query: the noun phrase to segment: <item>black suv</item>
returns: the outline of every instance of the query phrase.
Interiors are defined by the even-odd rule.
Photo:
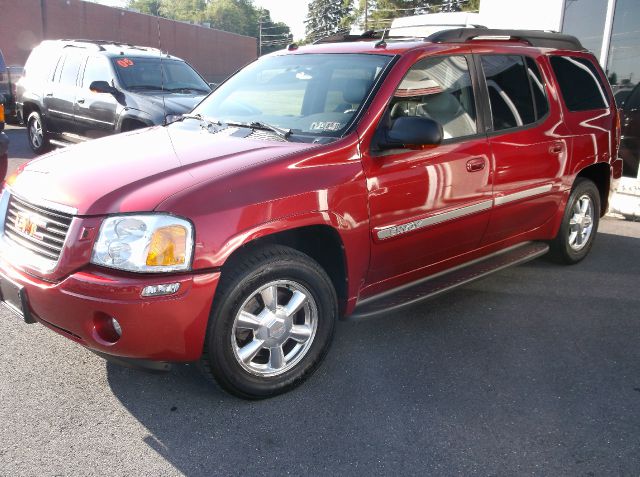
[[[54,145],[62,146],[107,135],[170,122],[183,113],[189,112],[211,89],[202,77],[185,61],[152,48],[103,41],[75,40],[44,41],[32,51],[25,66],[24,77],[18,82],[17,103],[21,121],[27,125],[29,144],[36,154],[44,153]]]

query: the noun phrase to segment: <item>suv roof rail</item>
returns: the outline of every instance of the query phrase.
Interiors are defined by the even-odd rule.
[[[425,39],[435,43],[466,42],[478,39],[512,39],[525,42],[534,47],[584,51],[585,49],[577,38],[571,35],[562,34],[554,32],[539,30],[511,30],[480,28],[460,28],[456,29],[444,30],[433,34]]]
[[[77,44],[83,44],[95,46],[98,51],[106,51],[103,45],[106,45],[118,47],[124,47],[130,49],[138,49],[146,51],[160,51],[159,49],[151,47],[141,46],[134,45],[130,43],[126,43],[108,40],[101,40],[79,39],[63,39],[59,41],[65,43],[69,43],[65,46],[82,46]]]

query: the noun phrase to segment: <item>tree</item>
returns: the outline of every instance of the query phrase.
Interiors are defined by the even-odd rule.
[[[352,0],[311,0],[308,6],[308,10],[307,17],[305,21],[306,27],[307,40],[312,41],[339,31],[344,25],[344,20],[349,17],[352,10]]]
[[[129,0],[128,7],[150,15],[160,16],[160,8],[162,1],[160,0]]]
[[[265,37],[263,43],[262,52],[266,53],[283,48],[290,39],[290,27],[284,23],[272,21],[268,10],[254,7],[253,0],[129,0],[128,7],[136,9],[143,13],[164,17],[169,19],[199,23],[209,23],[213,28],[258,38],[261,23],[264,30]]]
[[[353,16],[352,14],[353,23],[356,23],[364,29],[381,29],[389,27],[394,18],[401,17],[442,12],[477,11],[479,7],[479,0],[358,0],[358,6]]]
[[[462,6],[462,11],[478,12],[480,8],[480,0],[467,0]]]

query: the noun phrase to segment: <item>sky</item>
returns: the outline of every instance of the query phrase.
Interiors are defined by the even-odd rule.
[[[305,35],[305,29],[303,21],[306,17],[307,11],[307,7],[309,0],[254,0],[254,5],[258,7],[262,7],[270,11],[272,20],[277,21],[281,21],[285,23],[290,27],[295,39],[302,39]],[[89,0],[98,3],[112,6],[123,7],[127,5],[127,0]]]

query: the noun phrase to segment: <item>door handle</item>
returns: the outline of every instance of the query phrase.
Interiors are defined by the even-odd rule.
[[[79,104],[83,104],[85,103],[85,99],[77,99],[77,103]]]
[[[484,158],[474,158],[476,159],[471,159],[467,161],[466,166],[467,171],[470,172],[476,172],[484,169],[485,165],[485,161],[486,162]]]
[[[561,154],[564,150],[564,145],[561,143],[556,143],[549,147],[549,153],[552,154],[556,155]]]
[[[46,93],[46,97],[52,97],[53,95],[52,91],[51,93]]]

